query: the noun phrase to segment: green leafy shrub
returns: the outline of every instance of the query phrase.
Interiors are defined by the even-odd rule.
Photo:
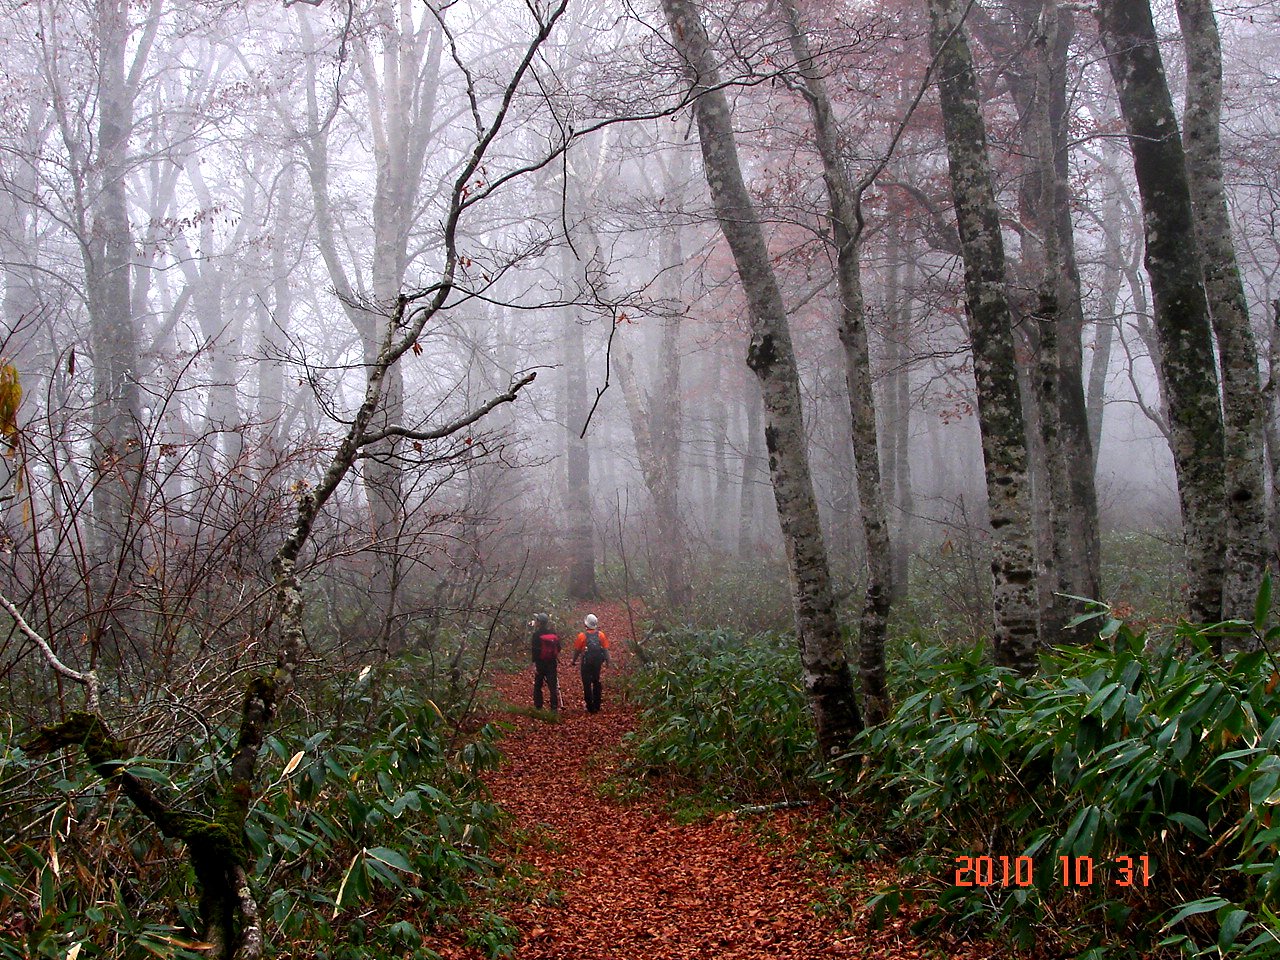
[[[895,669],[900,701],[889,723],[862,736],[865,765],[856,774],[830,780],[851,802],[852,817],[892,839],[915,876],[907,885],[881,893],[878,905],[892,908],[910,894],[934,903],[952,920],[995,921],[1027,946],[1052,932],[1083,957],[1134,956],[1159,947],[1195,956],[1280,957],[1275,911],[1280,891],[1280,822],[1273,818],[1280,799],[1280,697],[1275,662],[1262,650],[1219,660],[1212,655],[1205,634],[1188,627],[1159,644],[1110,619],[1095,646],[1055,650],[1044,658],[1042,672],[1028,680],[987,663],[981,651],[926,650],[909,654]],[[978,886],[972,871],[957,874],[957,857],[991,857],[994,882]],[[1003,882],[1002,865],[1029,857],[1035,871],[1030,883]],[[1063,857],[1068,868],[1092,864],[1091,884],[1071,873],[1063,883]]]
[[[793,643],[770,633],[748,637],[721,631],[673,633],[650,645],[658,659],[631,679],[631,695],[643,708],[639,729],[629,739],[632,774],[673,777],[680,786],[689,787],[709,799],[741,801],[813,789],[809,776],[814,754],[814,734],[800,683],[798,657]]]
[[[424,689],[391,667],[356,678],[332,678],[329,689],[312,691],[314,715],[270,738],[261,766],[264,783],[245,825],[250,874],[266,928],[266,942],[286,955],[328,958],[436,957],[422,931],[464,921],[473,897],[496,873],[487,853],[499,814],[479,776],[498,761],[495,730],[487,725],[462,740]],[[0,816],[0,958],[90,956],[197,958],[205,955],[194,940],[193,879],[182,853],[71,755],[35,763],[8,739],[0,747]],[[202,737],[177,743],[168,759],[129,762],[132,773],[152,780],[194,810],[212,793],[235,741],[233,728],[209,728]],[[505,926],[493,920],[484,943],[492,956],[503,955]]]

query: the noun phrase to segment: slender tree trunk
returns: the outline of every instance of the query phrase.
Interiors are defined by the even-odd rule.
[[[730,480],[726,451],[728,444],[728,408],[723,391],[717,386],[712,388],[711,418],[713,437],[714,494],[710,514],[712,541],[719,556],[723,557],[729,554],[731,545],[728,523],[728,510],[730,502]],[[720,358],[715,353],[709,356],[713,364],[718,368]]]
[[[1167,398],[1169,394],[1165,381],[1164,349],[1152,325],[1153,315],[1147,289],[1138,266],[1146,242],[1140,241],[1134,244],[1133,259],[1123,272],[1133,301],[1134,328],[1154,367],[1157,395],[1154,404],[1148,404],[1143,398],[1142,390],[1134,374],[1132,356],[1128,357],[1127,367],[1131,386],[1141,411],[1161,433],[1169,444],[1172,454],[1173,442],[1167,409]],[[1126,344],[1122,326],[1118,330],[1122,344]]]
[[[952,186],[965,266],[965,282],[990,516],[993,533],[993,581],[994,637],[997,661],[1023,672],[1034,671],[1037,661],[1037,607],[1026,436],[1018,387],[1005,274],[1005,259],[987,152],[985,128],[979,105],[977,80],[958,5],[952,0],[929,0],[932,48],[938,58],[940,90]]]
[[[1059,7],[1051,0],[1045,10],[1055,10],[1057,22],[1046,81],[1050,90],[1048,125],[1052,152],[1052,189],[1046,199],[1052,206],[1052,225],[1056,228],[1058,283],[1060,314],[1058,345],[1059,426],[1065,501],[1069,515],[1067,522],[1071,539],[1071,563],[1062,578],[1067,591],[1078,596],[1095,597],[1101,595],[1101,543],[1095,474],[1097,449],[1090,436],[1083,367],[1084,308],[1080,274],[1076,253],[1072,215],[1073,192],[1070,185],[1068,85],[1067,68],[1070,42],[1075,33],[1074,17],[1069,9]]]
[[[689,0],[662,0],[673,43],[691,83],[705,174],[721,229],[732,252],[747,300],[752,333],[746,361],[761,383],[770,470],[789,566],[804,685],[814,717],[819,748],[828,760],[846,752],[863,726],[839,627],[808,460],[798,376],[783,299],[774,275],[767,245],[741,171],[727,98],[720,88],[719,71],[698,12]]]
[[[1076,400],[1083,407],[1080,361],[1081,313],[1079,307],[1078,273],[1074,271],[1073,232],[1068,211],[1065,232],[1059,220],[1058,186],[1059,128],[1064,121],[1058,92],[1065,91],[1066,57],[1070,26],[1065,37],[1056,0],[1044,0],[1036,28],[1039,32],[1035,65],[1036,91],[1029,110],[1035,174],[1033,206],[1042,237],[1036,305],[1032,313],[1040,340],[1034,377],[1047,476],[1052,570],[1047,578],[1051,594],[1042,598],[1041,636],[1049,643],[1089,637],[1084,630],[1069,638],[1063,633],[1074,606],[1064,595],[1097,596],[1096,504],[1093,498],[1093,455],[1087,444],[1087,432],[1067,434],[1068,411],[1077,414]],[[1072,459],[1082,459],[1087,491],[1083,495],[1072,486]],[[1082,500],[1087,498],[1093,508],[1091,524]],[[1088,529],[1093,529],[1093,556],[1091,565]],[[1065,166],[1065,145],[1061,152]]]
[[[887,625],[892,599],[892,579],[889,528],[881,479],[877,424],[859,256],[861,220],[853,187],[845,171],[838,132],[824,81],[813,58],[794,0],[781,0],[786,15],[791,48],[804,80],[804,95],[810,110],[816,143],[822,163],[836,250],[838,287],[840,299],[839,336],[845,352],[848,397],[852,420],[852,443],[857,475],[862,527],[866,543],[867,580],[861,616],[859,670],[862,682],[865,722],[876,726],[888,718],[890,707],[884,660]]]
[[[897,510],[899,518],[894,547],[892,582],[897,593],[896,599],[904,599],[909,595],[910,566],[915,540],[915,511],[910,452],[911,422],[910,370],[907,346],[911,331],[911,301],[904,296],[893,310],[894,321],[893,334],[896,344],[896,367],[890,386],[896,392],[895,403],[898,413],[889,427],[895,434],[896,463],[894,484]]]
[[[1271,303],[1272,317],[1268,356],[1268,367],[1266,437],[1270,467],[1271,494],[1270,543],[1273,560],[1280,556],[1280,425],[1278,421],[1280,413],[1277,409],[1278,394],[1280,394],[1280,326],[1280,298]]]
[[[1095,452],[1095,471],[1097,454],[1100,447],[1105,409],[1107,377],[1112,346],[1119,320],[1117,308],[1122,277],[1121,263],[1124,257],[1119,241],[1112,233],[1120,227],[1115,226],[1104,230],[1103,280],[1099,294],[1099,313],[1094,322],[1094,340],[1088,378],[1086,406],[1091,449]],[[1117,224],[1120,218],[1117,204],[1108,204],[1104,211],[1104,220],[1110,224]]]
[[[1225,469],[1227,521],[1223,611],[1225,616],[1252,619],[1255,599],[1267,563],[1264,446],[1265,408],[1259,384],[1258,355],[1232,235],[1224,183],[1220,141],[1222,86],[1221,46],[1211,0],[1176,0],[1187,57],[1187,82],[1183,140],[1198,242],[1203,263],[1204,284],[1221,364],[1225,438]]]
[[[292,317],[293,295],[290,283],[289,232],[293,224],[296,169],[291,158],[281,176],[275,241],[271,249],[272,311],[266,308],[267,297],[260,296],[259,352],[260,358],[257,367],[259,378],[258,417],[265,435],[264,466],[269,465],[283,445],[284,383],[284,354]]]
[[[756,560],[755,548],[759,530],[758,513],[757,481],[760,473],[761,450],[763,438],[761,423],[762,399],[760,391],[753,382],[747,387],[744,453],[741,468],[739,519],[737,535],[737,556],[740,562],[749,563]]]
[[[566,484],[565,504],[568,516],[567,548],[569,555],[568,596],[580,600],[593,600],[599,597],[595,573],[594,529],[591,515],[589,442],[583,431],[589,406],[583,329],[571,306],[564,309],[562,346],[565,376]],[[578,268],[571,249],[566,244],[561,253],[562,272],[565,278],[576,276]]]
[[[99,177],[91,218],[92,230],[85,247],[86,288],[94,362],[94,458],[99,475],[93,496],[96,555],[107,561],[104,571],[127,563],[131,548],[130,519],[140,480],[142,442],[139,430],[140,406],[137,372],[137,331],[130,298],[132,240],[125,193],[132,105],[125,74],[128,21],[125,0],[97,0],[98,77],[97,82],[98,138],[95,167]]]
[[[910,358],[908,347],[912,323],[912,306],[910,288],[914,282],[914,267],[905,257],[900,230],[891,226],[888,235],[888,275],[885,293],[888,320],[887,349],[884,374],[885,449],[884,476],[887,503],[896,515],[896,525],[892,532],[891,589],[894,604],[908,596],[909,569],[914,536],[913,523],[914,507],[909,444],[911,433]]]
[[[1187,167],[1147,0],[1101,0],[1097,13],[1101,35],[1128,132],[1143,211],[1146,242],[1145,260],[1155,306],[1154,318],[1162,349],[1163,382],[1182,512],[1190,588],[1190,616],[1200,622],[1217,622],[1222,616],[1225,508],[1224,435],[1209,314],[1196,238]]]
[[[659,355],[660,368],[655,392],[651,394],[647,405],[654,418],[652,461],[657,469],[650,490],[655,503],[657,526],[668,603],[677,611],[686,608],[693,597],[680,504],[680,455],[683,424],[681,380],[680,330],[683,306],[684,257],[680,223],[672,223],[664,230],[660,241],[661,265],[671,312],[662,319]],[[687,175],[686,151],[678,150],[665,176],[664,195],[678,205]]]

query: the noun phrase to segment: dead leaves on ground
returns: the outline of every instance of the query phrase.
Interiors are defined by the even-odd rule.
[[[604,674],[604,710],[595,716],[585,713],[579,676],[565,656],[559,673],[565,720],[556,726],[518,715],[502,747],[509,761],[488,779],[495,797],[533,841],[522,845],[517,854],[543,877],[553,879],[562,896],[502,907],[523,934],[516,956],[522,960],[758,960],[765,958],[879,958],[897,960],[931,957],[983,960],[997,956],[989,946],[922,943],[906,933],[906,920],[891,921],[883,930],[855,934],[839,927],[836,917],[815,912],[815,903],[823,898],[824,879],[796,856],[789,816],[781,813],[770,821],[783,837],[781,844],[761,845],[749,823],[727,817],[682,826],[660,811],[599,798],[596,779],[613,766],[607,758],[634,723],[630,711],[619,702],[616,673],[625,663],[630,621],[622,604],[596,604],[591,608],[610,637],[615,658]],[[532,701],[532,668],[495,680],[505,699],[518,706]],[[481,955],[456,946],[436,946],[448,960],[471,960]]]

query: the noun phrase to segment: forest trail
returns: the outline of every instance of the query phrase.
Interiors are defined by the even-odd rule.
[[[522,931],[517,960],[661,960],[854,957],[881,958],[992,956],[913,942],[896,922],[873,935],[838,929],[834,916],[818,916],[812,906],[823,898],[825,879],[786,848],[786,817],[779,816],[771,825],[782,827],[780,840],[761,843],[753,829],[758,817],[740,821],[726,817],[684,826],[644,802],[627,804],[599,797],[598,785],[616,770],[619,739],[634,726],[634,712],[619,700],[618,670],[625,668],[630,628],[625,606],[614,602],[591,605],[610,641],[614,661],[605,669],[603,710],[592,716],[584,710],[579,672],[569,666],[572,642],[567,638],[559,672],[564,721],[555,725],[529,716],[511,715],[515,728],[501,742],[506,761],[488,780],[495,798],[531,838],[515,855],[536,868],[542,882],[563,895],[559,902],[534,901],[498,908]],[[532,705],[532,669],[495,678],[503,699],[517,707]],[[575,627],[556,624],[570,638],[577,635],[586,607],[576,612]],[[444,956],[478,958],[480,952],[459,950]]]

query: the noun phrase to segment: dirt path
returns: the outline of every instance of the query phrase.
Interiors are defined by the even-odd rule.
[[[559,680],[565,705],[563,723],[553,724],[529,717],[512,716],[516,728],[501,743],[508,760],[489,780],[495,797],[520,826],[540,839],[521,848],[519,856],[563,895],[562,903],[535,902],[503,910],[522,932],[518,960],[666,960],[776,958],[958,956],[913,950],[890,929],[870,939],[839,930],[831,918],[817,917],[812,905],[822,897],[821,882],[796,856],[757,841],[748,825],[727,819],[682,826],[660,811],[600,799],[596,787],[616,762],[609,753],[633,724],[632,712],[618,701],[616,673],[626,657],[615,652],[614,663],[604,671],[604,709],[596,716],[585,713],[579,676],[564,654]],[[592,606],[616,651],[624,646],[630,632],[624,607],[603,603]],[[532,705],[532,669],[496,681],[505,700],[519,706]]]

